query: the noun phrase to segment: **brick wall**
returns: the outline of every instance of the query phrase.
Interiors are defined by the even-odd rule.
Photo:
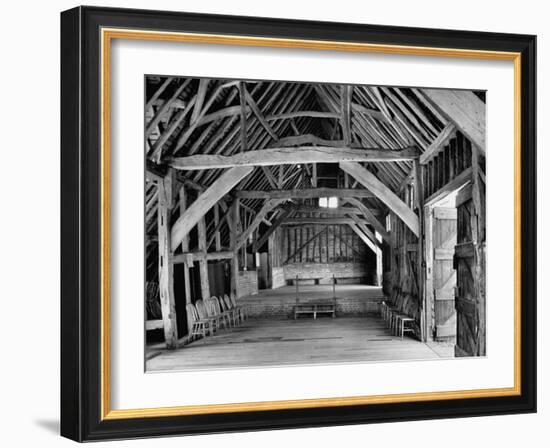
[[[238,275],[236,289],[237,287],[237,296],[238,298],[246,296],[258,294],[258,284],[257,271],[252,270],[250,271],[239,271]]]
[[[369,273],[364,263],[344,262],[338,262],[334,263],[295,263],[284,265],[284,279],[287,284],[292,284],[297,275],[300,279],[311,279],[310,283],[314,283],[313,279],[320,278],[318,281],[319,284],[332,284],[332,280],[333,274],[336,279],[337,284],[354,282],[359,283],[364,283],[370,279],[373,273]],[[307,281],[301,280],[300,284],[307,284]]]
[[[290,294],[288,296],[267,300],[258,296],[241,299],[240,303],[249,305],[249,315],[252,317],[269,318],[293,318],[293,308],[296,302],[294,296]],[[379,304],[384,298],[381,292],[377,294],[367,297],[338,297],[336,301],[336,310],[337,316],[362,316],[379,313]]]

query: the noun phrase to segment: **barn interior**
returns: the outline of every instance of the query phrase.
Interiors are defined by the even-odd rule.
[[[393,360],[485,355],[485,93],[460,90],[292,82],[145,76],[145,92],[146,367],[151,370]]]

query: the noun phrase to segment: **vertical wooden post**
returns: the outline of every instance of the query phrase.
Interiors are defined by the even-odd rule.
[[[198,231],[198,246],[199,252],[203,254],[199,260],[199,264],[201,287],[201,295],[203,300],[210,299],[210,290],[208,272],[208,264],[206,256],[206,226],[204,216],[198,221],[197,227]]]
[[[170,349],[177,348],[178,335],[177,328],[175,302],[173,283],[173,265],[171,261],[171,242],[170,223],[173,193],[173,178],[171,170],[163,180],[158,182],[158,239],[159,269],[158,267],[161,309],[166,346]]]
[[[425,307],[424,311],[425,317],[426,339],[428,341],[433,341],[433,332],[431,326],[434,320],[433,309],[433,271],[433,229],[432,225],[433,221],[433,209],[428,206],[424,206],[424,225],[425,245],[424,243],[426,270],[426,279],[424,291],[425,301]]]
[[[474,282],[477,301],[477,318],[478,322],[477,335],[477,345],[478,351],[477,355],[482,356],[486,355],[486,320],[485,287],[485,268],[484,264],[485,252],[485,206],[482,198],[479,174],[479,149],[477,145],[472,143],[472,149],[471,153],[472,159],[472,196],[477,223],[472,222],[472,237],[474,245],[474,253],[475,269]],[[477,224],[477,231],[474,231],[474,224]]]
[[[276,251],[276,230],[268,238],[268,281],[266,287],[273,289],[273,269],[277,266]]]
[[[236,242],[238,237],[239,221],[239,199],[235,199],[231,206],[230,223],[231,221],[230,238],[230,243],[233,254],[231,261],[231,289],[237,297],[238,274],[239,268],[238,254],[238,250],[236,250]]]
[[[240,152],[247,152],[247,131],[246,110],[245,87],[244,82],[240,81],[238,87],[239,87],[240,105],[240,121],[241,141]]]
[[[296,288],[296,304],[298,304],[299,300],[299,278],[297,274],[295,278]]]
[[[377,286],[383,287],[383,253],[381,248],[377,246],[376,251],[376,274]],[[381,244],[377,237],[376,236],[379,235],[376,231],[375,235],[376,243]]]
[[[214,219],[216,228],[215,235],[215,244],[216,252],[220,252],[221,250],[221,242],[220,233],[218,228],[219,220],[219,204],[217,203],[214,207]]]
[[[183,265],[184,273],[184,286],[185,290],[186,304],[192,303],[191,296],[190,278],[189,265],[187,261],[184,261]],[[185,186],[182,185],[179,191],[179,198],[180,216],[185,212],[187,205],[187,200]],[[189,246],[188,235],[185,236],[182,241],[182,252],[185,253],[189,251]]]
[[[415,173],[414,177],[415,181],[415,189],[414,191],[416,203],[419,215],[419,228],[417,258],[417,277],[418,295],[421,306],[421,320],[420,324],[421,340],[425,342],[427,339],[427,325],[426,312],[427,308],[426,304],[425,287],[425,269],[426,267],[424,259],[424,195],[423,186],[422,167],[417,159],[414,160]]]

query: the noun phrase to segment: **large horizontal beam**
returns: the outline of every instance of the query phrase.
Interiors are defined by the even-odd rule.
[[[358,214],[362,213],[355,207],[340,207],[332,208],[316,206],[308,205],[295,205],[297,206],[292,206],[292,210],[301,213],[318,213],[330,215],[342,216],[346,214]]]
[[[349,189],[327,188],[313,188],[309,189],[277,190],[260,191],[262,190],[238,190],[233,193],[235,198],[246,199],[290,199],[294,198],[298,199],[326,197],[356,197],[358,198],[373,197],[375,196],[369,191],[365,189]]]
[[[235,253],[232,251],[212,252],[208,253],[198,251],[200,252],[188,252],[175,255],[171,257],[171,262],[175,264],[187,262],[192,262],[205,259],[207,260],[212,260],[231,259]]]
[[[177,220],[174,224],[171,230],[171,248],[174,252],[178,246],[189,232],[207,212],[217,202],[254,169],[250,167],[236,167],[230,169],[225,172],[206,190],[193,202]]]
[[[411,160],[420,156],[415,146],[399,150],[375,149],[355,149],[347,147],[320,147],[300,146],[302,147],[289,148],[285,147],[243,152],[228,156],[206,154],[175,158],[171,160],[171,166],[180,170],[196,170],[225,168],[239,166],[266,166],[286,164],[320,163],[357,162],[391,162]]]
[[[359,164],[354,162],[341,162],[340,168],[355,178],[360,183],[370,190],[396,214],[411,230],[417,237],[420,235],[420,226],[418,216],[390,189],[373,174],[365,168]]]
[[[344,140],[329,140],[318,137],[312,134],[303,134],[301,135],[292,136],[281,138],[278,142],[274,142],[270,147],[286,147],[306,145],[313,145],[335,147],[344,147]]]
[[[331,225],[349,225],[356,224],[355,220],[351,218],[308,218],[303,217],[299,218],[289,218],[283,221],[282,225],[286,226],[308,224]]]
[[[273,115],[267,116],[266,119],[268,121],[286,119],[302,117],[327,118],[338,118],[341,116],[337,113],[318,111],[295,111]]]

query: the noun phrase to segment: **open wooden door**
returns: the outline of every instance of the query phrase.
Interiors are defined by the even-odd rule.
[[[433,294],[434,318],[433,327],[435,339],[454,339],[456,335],[456,315],[454,297],[454,289],[456,285],[456,272],[453,266],[453,258],[457,237],[457,212],[456,208],[436,207],[433,210]]]

